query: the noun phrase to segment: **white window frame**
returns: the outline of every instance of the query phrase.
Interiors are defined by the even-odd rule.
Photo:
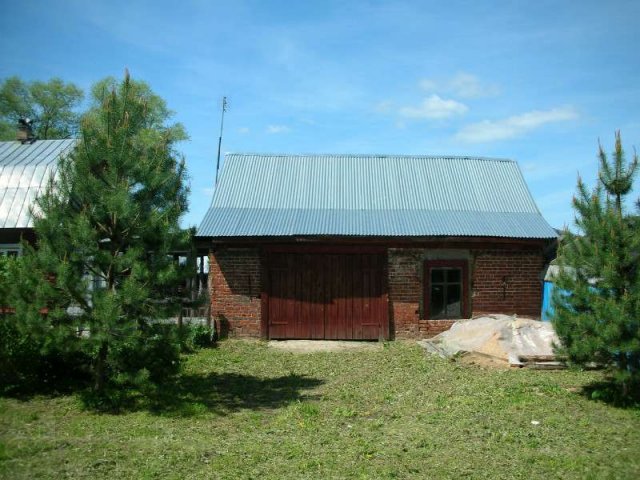
[[[16,256],[21,256],[22,254],[22,245],[18,243],[19,244],[0,244],[0,256],[8,256],[11,254],[15,253]]]

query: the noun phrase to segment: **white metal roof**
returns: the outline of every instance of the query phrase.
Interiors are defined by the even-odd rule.
[[[56,173],[58,160],[72,150],[77,142],[76,138],[62,140],[37,140],[32,143],[23,143],[16,141],[0,142],[0,228],[32,228],[32,221],[29,208],[34,204],[36,196],[45,189],[48,181]]]
[[[214,237],[316,235],[378,236],[480,236],[522,238],[554,238],[557,234],[542,217],[528,189],[517,163],[511,160],[474,157],[411,156],[397,155],[295,155],[228,154],[210,207],[198,230],[197,236]]]

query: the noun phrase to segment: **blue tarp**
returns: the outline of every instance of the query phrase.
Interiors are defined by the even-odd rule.
[[[542,321],[551,321],[555,310],[553,304],[553,293],[556,288],[554,283],[546,279],[543,284],[543,295],[542,302],[541,317]],[[560,294],[563,296],[567,296],[570,295],[568,291],[564,290],[560,290]]]
[[[550,321],[554,313],[554,309],[552,303],[552,296],[554,288],[555,288],[553,282],[549,281],[544,281],[543,286],[543,291],[542,306],[541,317],[543,321]]]

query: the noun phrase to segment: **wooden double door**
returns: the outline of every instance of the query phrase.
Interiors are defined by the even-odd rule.
[[[263,304],[262,317],[268,327],[267,336],[272,339],[313,339],[376,340],[389,337],[386,271],[386,255],[382,253],[332,253],[272,252],[267,255],[267,296]]]

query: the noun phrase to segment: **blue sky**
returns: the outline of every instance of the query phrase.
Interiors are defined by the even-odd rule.
[[[0,21],[0,78],[15,74],[29,80],[59,77],[85,88],[107,75],[121,77],[126,66],[133,78],[146,81],[166,101],[191,136],[182,146],[191,178],[190,210],[183,223],[196,226],[204,215],[212,196],[222,95],[229,97],[222,152],[356,153],[504,156],[518,161],[541,212],[554,227],[571,224],[573,215],[570,204],[578,172],[592,185],[597,171],[597,139],[611,152],[615,130],[620,129],[629,156],[640,143],[640,37],[638,1],[512,1],[508,2],[252,1],[4,1]]]

